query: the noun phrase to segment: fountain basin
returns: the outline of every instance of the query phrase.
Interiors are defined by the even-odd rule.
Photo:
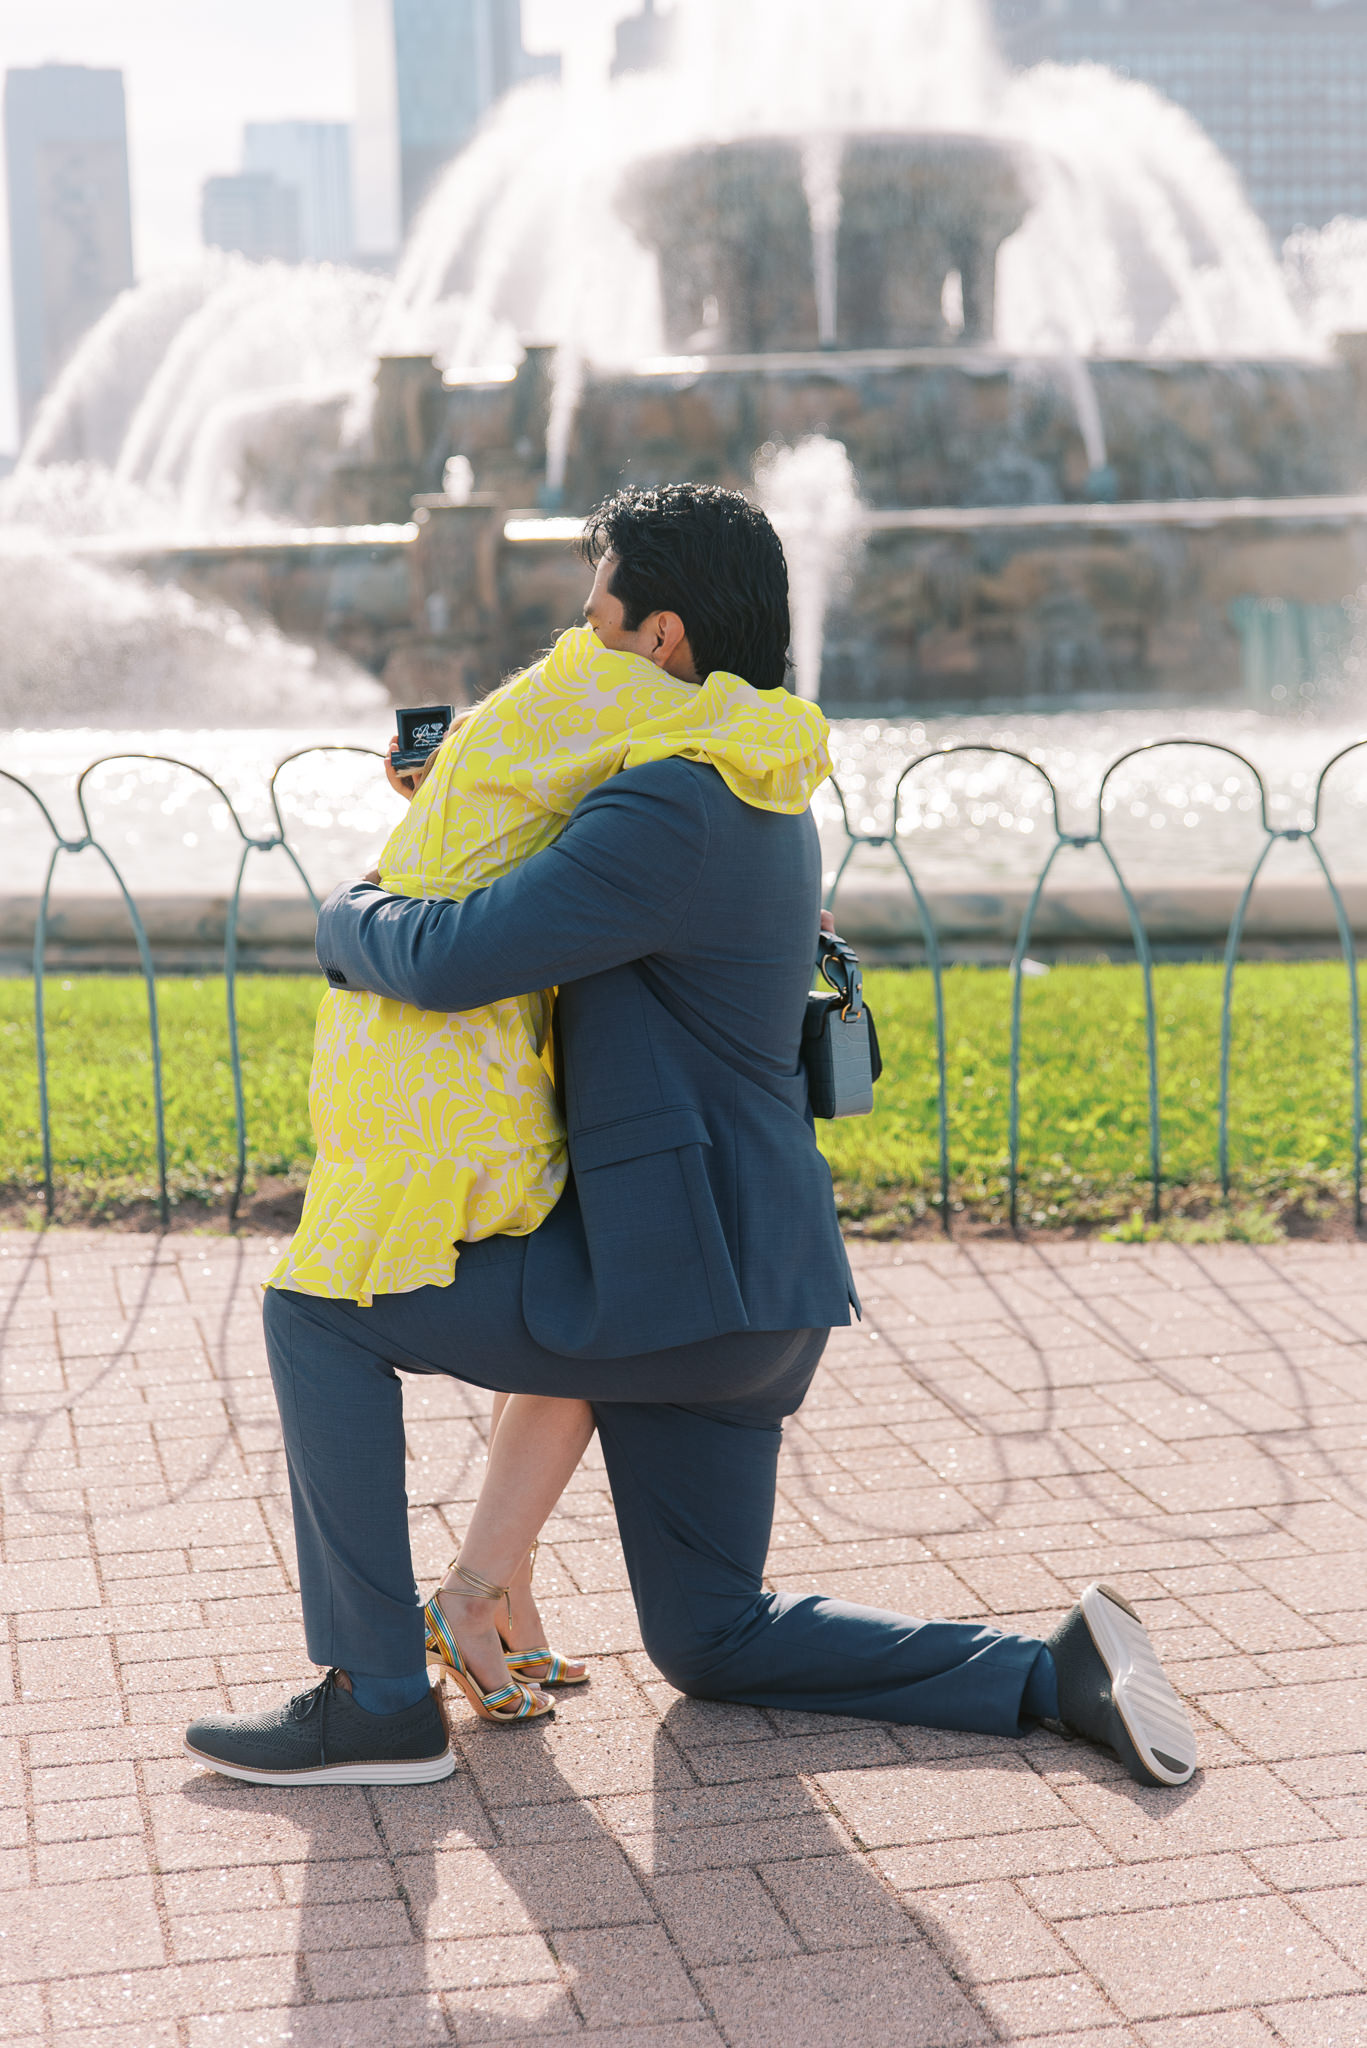
[[[951,272],[959,277],[963,340],[981,343],[994,333],[996,251],[1025,218],[1028,204],[1014,149],[1000,141],[975,135],[864,133],[797,138],[754,138],[692,147],[633,163],[616,196],[619,214],[658,258],[666,347],[750,352],[816,347],[823,339],[843,348],[909,347],[951,340],[944,290]],[[830,239],[834,304],[830,334],[823,333],[819,253],[824,215]]]
[[[1307,607],[1337,616],[1346,643],[1349,604],[1367,578],[1367,494],[1316,497],[1173,500],[1131,504],[878,508],[866,513],[863,556],[827,624],[821,697],[832,711],[998,700],[1061,702],[1073,694],[1235,702],[1264,693],[1250,666],[1242,615],[1251,604]],[[82,544],[147,576],[265,613],[302,640],[335,642],[382,676],[395,701],[469,701],[530,660],[581,613],[586,573],[572,546],[577,521],[500,508],[490,500],[459,507],[434,499],[418,502],[420,522],[386,530],[304,532],[249,544]]]
[[[1154,955],[1161,959],[1212,958],[1221,953],[1246,877],[1230,874],[1185,881],[1160,878],[1136,881],[1133,890]],[[922,883],[944,960],[953,964],[1004,965],[1010,962],[1032,887],[1028,880],[976,886],[965,880]],[[1040,903],[1029,946],[1034,958],[1132,959],[1132,934],[1114,882],[1068,880],[1066,866]],[[1328,894],[1319,878],[1307,875],[1264,880],[1253,897],[1243,952],[1254,958],[1323,958],[1339,953],[1338,934]],[[840,888],[836,906],[840,930],[871,964],[924,965],[924,937],[910,892],[902,877],[856,872]],[[187,892],[136,896],[158,972],[200,975],[222,973],[229,901],[225,892]],[[140,965],[137,948],[121,905],[109,890],[55,895],[49,915],[48,971],[132,972]],[[241,972],[316,973],[314,912],[303,894],[251,893],[243,895],[238,928],[238,965]],[[0,975],[29,976],[39,899],[29,894],[0,897]],[[1367,874],[1339,881],[1357,941],[1367,940]]]

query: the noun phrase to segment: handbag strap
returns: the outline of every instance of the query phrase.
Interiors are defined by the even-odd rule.
[[[822,932],[819,941],[818,964],[822,976],[841,998],[841,1015],[844,1020],[856,1019],[864,1013],[862,971],[858,957],[850,945],[836,935]]]

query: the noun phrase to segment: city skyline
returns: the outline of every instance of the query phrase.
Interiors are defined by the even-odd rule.
[[[202,248],[200,213],[204,180],[240,165],[244,130],[248,123],[290,121],[351,122],[355,113],[350,0],[199,0],[192,11],[176,0],[131,0],[114,10],[103,0],[44,0],[43,8],[0,10],[0,72],[56,62],[122,70],[127,100],[135,275],[145,277],[194,258]],[[7,205],[0,202],[0,453],[14,452],[18,439],[9,279]],[[531,52],[553,50],[563,37],[568,9],[562,0],[524,0],[524,41]],[[575,37],[608,39],[616,19],[635,10],[636,0],[572,0]]]

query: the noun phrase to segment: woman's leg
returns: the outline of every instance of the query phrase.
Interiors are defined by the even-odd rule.
[[[531,1549],[508,1581],[511,1614],[506,1610],[500,1630],[509,1651],[528,1651],[546,1647],[547,1637],[533,1590],[534,1539]],[[492,1408],[490,1435],[491,1446],[510,1395],[501,1391],[495,1395]],[[567,1658],[562,1666],[562,1682],[577,1683],[586,1675],[587,1666]],[[537,1683],[541,1677],[540,1669],[529,1668],[519,1674],[532,1683]]]
[[[497,1586],[510,1587],[519,1573],[526,1574],[531,1546],[575,1470],[594,1432],[593,1413],[587,1402],[519,1393],[498,1398],[485,1478],[460,1552],[460,1565],[475,1577]],[[474,1675],[486,1691],[507,1683],[508,1675],[498,1623],[509,1618],[502,1602],[478,1596],[452,1567],[439,1592],[440,1606]]]

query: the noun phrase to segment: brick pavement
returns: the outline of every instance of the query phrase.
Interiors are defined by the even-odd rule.
[[[1019,1743],[687,1702],[660,1680],[640,1649],[600,1469],[591,1457],[555,1517],[539,1569],[556,1637],[594,1658],[594,1681],[544,1726],[490,1731],[455,1709],[462,1768],[445,1786],[390,1791],[253,1789],[193,1772],[178,1753],[182,1724],[201,1708],[266,1703],[308,1677],[294,1597],[282,1469],[261,1347],[255,1286],[271,1254],[260,1241],[19,1233],[0,1238],[0,1441],[5,1475],[0,1726],[0,2029],[5,2048],[376,2048],[580,2037],[608,2048],[813,2048],[1025,2042],[1049,2048],[1342,2048],[1367,2042],[1367,1762],[1365,1755],[1367,1248],[861,1247],[866,1325],[838,1336],[785,1449],[773,1584],[1042,1629],[1092,1575],[1107,1575],[1144,1613],[1197,1720],[1203,1770],[1176,1793],[1137,1789],[1100,1755],[1041,1734]],[[483,1405],[451,1383],[410,1382],[411,1486],[419,1573],[445,1564],[481,1475]]]

